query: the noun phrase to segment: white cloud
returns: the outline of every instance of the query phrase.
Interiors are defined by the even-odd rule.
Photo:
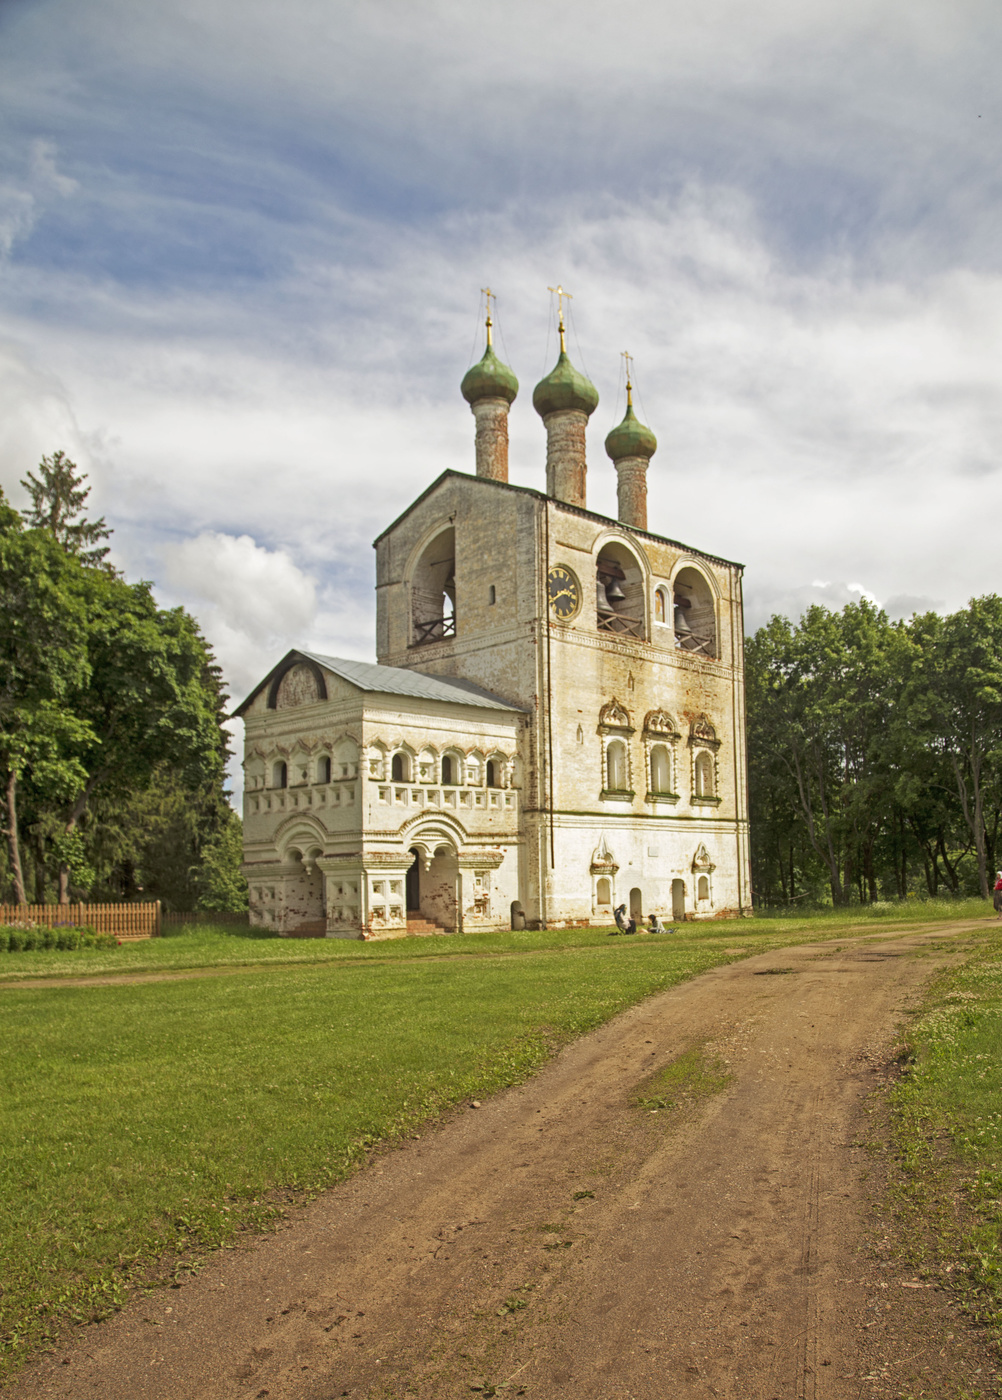
[[[244,691],[261,678],[293,641],[307,634],[313,625],[317,608],[316,583],[283,551],[271,551],[258,545],[252,538],[206,530],[195,537],[161,546],[162,580],[174,598],[183,601],[198,618],[224,668],[230,684]]]
[[[559,277],[576,292],[571,352],[590,371],[603,397],[590,429],[589,499],[595,510],[615,514],[614,478],[601,441],[622,411],[618,351],[627,345],[635,356],[640,410],[660,437],[651,475],[651,528],[745,564],[749,619],[760,615],[801,579],[865,579],[873,596],[937,598],[951,608],[997,585],[992,552],[969,547],[975,521],[1002,510],[1002,418],[994,371],[1002,353],[1002,276],[965,268],[880,278],[842,255],[807,272],[772,248],[751,203],[740,191],[690,184],[682,196],[590,211],[571,205],[542,229],[515,203],[503,216],[447,216],[421,233],[372,224],[368,268],[347,291],[350,263],[322,261],[312,248],[287,269],[285,280],[241,299],[224,287],[194,302],[189,293],[146,294],[141,327],[128,317],[124,292],[77,287],[77,307],[90,295],[101,304],[95,329],[18,320],[16,330],[54,374],[42,384],[12,380],[8,400],[15,417],[41,413],[51,384],[73,385],[73,411],[88,427],[97,509],[110,516],[120,557],[146,573],[161,540],[211,533],[240,536],[293,562],[321,588],[316,627],[335,653],[343,625],[356,649],[372,616],[372,537],[446,467],[473,469],[472,420],[457,391],[470,349],[474,301],[487,275],[499,292],[503,347],[523,382],[511,420],[513,481],[538,487],[543,483],[544,434],[531,405],[531,385],[548,367],[546,282]],[[233,616],[221,610],[211,624],[233,628]],[[301,639],[290,625],[282,642]]]

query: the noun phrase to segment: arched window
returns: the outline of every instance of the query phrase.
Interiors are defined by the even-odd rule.
[[[700,900],[709,900],[709,878],[705,875],[699,875],[697,882],[697,898]]]
[[[660,624],[665,624],[667,620],[668,606],[668,600],[667,589],[660,587],[655,591],[654,608],[654,622]]]
[[[397,782],[404,782],[409,781],[409,764],[407,755],[400,753],[395,753],[392,758],[391,769],[391,780]]]
[[[655,745],[651,751],[651,757],[650,790],[652,794],[667,794],[671,792],[671,772],[668,751],[665,745]]]
[[[714,795],[714,766],[712,756],[707,752],[703,751],[696,756],[694,768],[695,772],[695,795],[699,797],[709,797]]]
[[[454,761],[451,756],[447,755],[442,758],[441,771],[441,780],[443,785],[454,785]]]
[[[273,775],[272,786],[276,788],[286,788],[288,785],[288,769],[285,761],[280,761],[275,763],[273,770]]]
[[[330,783],[332,774],[331,756],[323,756],[318,760],[317,771],[317,782],[320,784],[326,784]]]
[[[625,743],[620,740],[614,740],[609,743],[607,751],[607,789],[612,792],[627,792],[627,756]]]
[[[497,779],[497,766],[495,760],[489,759],[486,765],[486,786],[490,788],[496,788],[500,785]]]
[[[596,892],[596,901],[598,905],[603,906],[611,905],[611,883],[608,878],[602,877],[597,881]]]

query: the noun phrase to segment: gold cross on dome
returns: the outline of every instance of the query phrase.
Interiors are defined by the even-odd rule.
[[[631,367],[634,357],[627,352],[621,352],[625,363],[626,373],[626,387],[628,391],[631,389]]]
[[[492,327],[493,323],[491,313],[491,304],[492,298],[496,303],[496,296],[489,287],[481,288],[482,293],[486,299],[487,315],[486,319],[487,339],[488,346],[492,345]]]
[[[573,299],[573,295],[565,291],[559,283],[556,287],[549,286],[548,289],[551,293],[558,295],[558,313],[560,321],[563,322],[563,312],[562,303],[565,298],[569,300]]]

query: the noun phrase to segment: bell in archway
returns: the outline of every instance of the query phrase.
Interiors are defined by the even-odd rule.
[[[606,586],[598,579],[596,587],[597,611],[604,613],[611,613],[613,609],[608,599]]]
[[[606,596],[610,602],[616,602],[624,600],[626,596],[618,581],[614,579],[606,587]]]
[[[676,633],[683,634],[690,634],[692,629],[686,616],[686,610],[676,603],[674,610],[674,626]]]

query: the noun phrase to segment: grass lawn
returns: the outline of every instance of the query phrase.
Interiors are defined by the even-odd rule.
[[[155,941],[108,950],[7,954],[0,964],[1,979],[35,978],[29,987],[0,987],[0,1038],[5,1080],[0,1119],[0,1345],[7,1370],[64,1320],[101,1316],[124,1300],[128,1288],[170,1259],[190,1261],[346,1175],[376,1141],[405,1135],[451,1104],[491,1093],[526,1076],[560,1045],[653,993],[745,953],[923,921],[987,918],[985,903],[930,906],[808,919],[753,920],[685,925],[677,935],[612,938],[595,929],[371,942],[260,940],[245,930],[198,927]],[[242,966],[242,974],[136,982],[114,975]],[[66,977],[108,975],[107,985],[68,986]]]
[[[966,1311],[998,1336],[1002,1331],[1002,946],[1002,928],[993,921],[986,930],[992,935],[963,965],[936,980],[923,1011],[910,1031],[906,1057],[908,1071],[892,1095],[894,1139],[899,1174],[893,1200],[902,1224],[905,1256],[921,1277],[958,1291]]]

